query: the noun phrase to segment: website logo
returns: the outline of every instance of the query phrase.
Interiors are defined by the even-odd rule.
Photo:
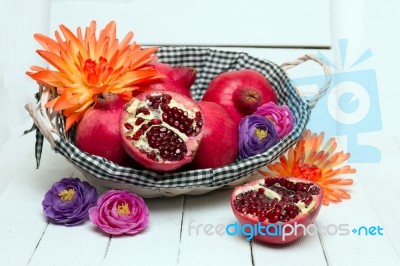
[[[361,144],[359,138],[362,133],[376,132],[382,129],[382,122],[381,118],[376,71],[373,69],[359,69],[360,65],[368,59],[372,57],[372,52],[369,48],[361,54],[355,61],[348,64],[347,60],[347,55],[348,39],[338,39],[341,62],[341,66],[337,66],[322,53],[318,52],[316,56],[330,65],[333,71],[331,85],[325,96],[318,102],[313,111],[310,119],[309,128],[317,132],[323,130],[328,137],[339,136],[345,136],[347,143],[347,149],[351,154],[349,161],[351,163],[378,163],[381,159],[381,154],[378,148],[368,144]],[[296,78],[292,79],[293,83],[301,90],[302,86],[311,87],[322,87],[325,81],[325,76],[320,75],[318,76],[312,76]]]
[[[219,224],[196,224],[196,220],[190,220],[188,228],[188,236],[195,236],[204,235],[209,236],[214,235],[243,236],[249,241],[258,235],[263,236],[272,236],[281,238],[283,241],[288,237],[294,235],[296,236],[301,235],[305,236],[308,235],[313,236],[318,234],[324,236],[324,235],[333,236],[333,235],[346,236],[353,235],[363,237],[367,236],[372,237],[383,236],[383,228],[379,225],[366,226],[366,225],[351,227],[348,223],[338,224],[332,224],[324,225],[316,223],[306,226],[295,222],[294,224],[285,224],[281,223],[264,225],[260,222],[253,224],[241,224],[237,222],[231,223],[227,225]]]

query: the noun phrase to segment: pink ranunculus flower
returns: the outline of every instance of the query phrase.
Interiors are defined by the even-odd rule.
[[[107,233],[114,235],[118,235],[127,234],[132,235],[138,233],[146,228],[149,222],[149,211],[143,199],[135,194],[125,190],[109,190],[98,198],[96,207],[92,207],[89,211],[89,219]]]
[[[264,116],[265,117],[274,123],[278,138],[280,139],[286,136],[293,130],[295,123],[295,118],[292,112],[288,106],[284,105],[279,106],[272,102],[267,102],[269,103],[264,104],[257,108],[257,109],[254,113],[254,115]]]

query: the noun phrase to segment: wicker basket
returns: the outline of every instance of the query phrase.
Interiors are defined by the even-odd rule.
[[[163,47],[156,53],[160,61],[172,65],[180,65],[194,67],[197,71],[197,77],[195,83],[192,87],[192,94],[195,100],[200,100],[211,79],[221,72],[246,68],[254,69],[265,75],[276,90],[279,104],[285,104],[290,107],[296,118],[296,126],[291,133],[266,152],[221,168],[196,170],[161,174],[146,170],[140,170],[119,166],[104,158],[85,153],[78,149],[63,131],[63,122],[60,116],[47,110],[44,106],[47,101],[54,97],[55,90],[42,87],[38,103],[28,103],[25,107],[33,119],[37,129],[36,154],[39,161],[44,136],[51,145],[52,149],[63,156],[87,177],[91,183],[109,188],[120,189],[127,189],[144,197],[174,196],[184,194],[202,194],[226,186],[232,186],[245,183],[252,174],[265,165],[272,162],[298,141],[308,122],[312,109],[316,103],[326,92],[329,87],[331,78],[329,67],[324,63],[312,55],[306,55],[296,60],[284,64],[280,67],[271,62],[259,59],[242,52],[221,51],[204,48],[182,47]],[[313,60],[322,66],[326,76],[326,83],[311,100],[305,101],[287,77],[285,70],[302,63],[308,60]]]

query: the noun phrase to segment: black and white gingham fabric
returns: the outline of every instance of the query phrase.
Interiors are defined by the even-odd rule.
[[[138,170],[119,166],[101,157],[91,155],[81,151],[64,135],[56,145],[55,150],[76,166],[100,179],[131,184],[142,187],[158,189],[165,188],[183,188],[220,186],[239,179],[252,173],[279,157],[299,139],[308,122],[311,111],[310,106],[299,97],[284,71],[274,63],[253,57],[245,53],[214,50],[205,48],[183,47],[161,47],[157,54],[160,61],[172,65],[180,65],[194,67],[197,71],[197,77],[195,83],[192,87],[192,93],[195,100],[200,100],[211,79],[222,72],[247,68],[257,70],[266,76],[276,90],[279,104],[286,104],[291,108],[296,118],[296,126],[290,134],[266,152],[221,168],[196,170],[183,172],[167,173],[158,173],[147,170]]]

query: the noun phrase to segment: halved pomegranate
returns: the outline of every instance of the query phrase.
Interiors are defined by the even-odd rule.
[[[283,244],[291,242],[306,234],[307,227],[314,222],[320,209],[323,195],[323,189],[317,184],[310,181],[292,177],[266,177],[235,188],[231,196],[231,206],[236,217],[241,225],[248,224],[253,228],[258,227],[252,237],[263,242],[275,244]],[[243,228],[248,232],[248,228]]]
[[[125,107],[121,115],[121,132],[125,149],[130,156],[139,163],[149,169],[164,172],[175,170],[183,165],[192,161],[197,150],[203,134],[204,121],[202,112],[195,102],[187,97],[172,92],[162,91],[146,91],[133,98]]]

